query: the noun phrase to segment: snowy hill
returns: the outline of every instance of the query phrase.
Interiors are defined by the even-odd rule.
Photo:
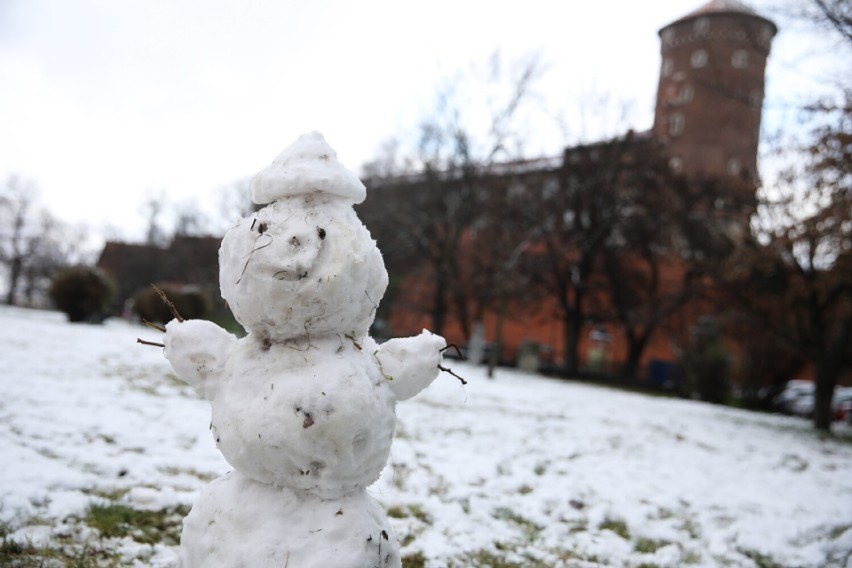
[[[843,440],[820,440],[807,422],[792,418],[756,414],[687,401],[650,397],[505,371],[490,381],[480,369],[458,363],[451,367],[470,382],[466,387],[445,373],[423,394],[398,406],[398,428],[388,467],[370,491],[388,510],[408,566],[852,566],[852,444]],[[0,565],[175,566],[180,519],[203,486],[229,469],[211,439],[209,405],[173,377],[160,349],[135,344],[136,337],[157,341],[156,332],[117,320],[98,327],[66,324],[61,314],[2,307],[0,311],[0,493]]]

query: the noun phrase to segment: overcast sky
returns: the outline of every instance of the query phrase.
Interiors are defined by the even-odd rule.
[[[345,165],[356,171],[376,154],[383,139],[410,133],[441,82],[469,65],[484,64],[496,49],[509,63],[537,53],[548,69],[536,89],[543,96],[537,104],[564,121],[536,135],[525,150],[533,155],[558,153],[562,145],[612,128],[612,118],[598,117],[590,100],[603,94],[613,104],[630,104],[629,127],[650,128],[660,60],[657,29],[702,5],[702,0],[588,1],[526,0],[522,2],[435,0],[431,2],[316,0],[310,2],[255,0],[0,0],[0,180],[13,173],[34,181],[44,204],[58,217],[72,223],[85,222],[97,233],[109,226],[128,239],[141,239],[144,223],[140,205],[150,196],[162,192],[174,204],[194,202],[209,213],[218,209],[219,188],[259,171],[302,132],[316,129],[322,131]],[[774,44],[768,72],[767,121],[772,126],[795,116],[795,103],[806,98],[838,70],[818,55],[826,47],[784,28],[776,13],[767,13],[783,27]],[[772,10],[777,1],[765,0],[750,3],[759,10]]]

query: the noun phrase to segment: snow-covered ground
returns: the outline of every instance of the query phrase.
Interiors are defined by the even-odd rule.
[[[454,362],[451,367],[470,381],[466,387],[445,373],[425,393],[397,407],[398,428],[388,467],[370,491],[388,510],[408,566],[852,566],[852,444],[848,438],[822,440],[800,419],[750,413],[692,402],[639,395],[501,370],[495,380],[488,380],[480,369]],[[173,377],[160,349],[135,344],[136,337],[157,341],[156,331],[115,320],[102,326],[68,325],[61,314],[0,307],[0,564],[40,565],[175,566],[178,520],[203,486],[229,469],[211,439],[209,405]],[[106,510],[123,513],[124,531],[108,529],[95,513]],[[151,512],[137,518],[127,511]],[[139,526],[147,518],[153,527]]]

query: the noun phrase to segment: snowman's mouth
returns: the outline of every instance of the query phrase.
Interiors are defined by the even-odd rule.
[[[277,280],[294,282],[305,279],[308,275],[308,270],[301,267],[297,267],[292,269],[279,270],[272,275]]]

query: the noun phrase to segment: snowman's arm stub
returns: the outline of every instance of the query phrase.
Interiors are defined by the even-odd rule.
[[[442,351],[446,345],[445,338],[425,330],[419,336],[392,339],[379,346],[374,355],[382,373],[388,380],[388,384],[395,395],[398,401],[409,399],[430,385],[439,373],[439,366],[442,360]]]
[[[199,395],[211,401],[215,392],[216,383],[229,354],[237,342],[237,338],[215,324],[205,320],[172,320],[166,325],[165,346],[164,351],[166,357],[179,377],[193,387]]]

